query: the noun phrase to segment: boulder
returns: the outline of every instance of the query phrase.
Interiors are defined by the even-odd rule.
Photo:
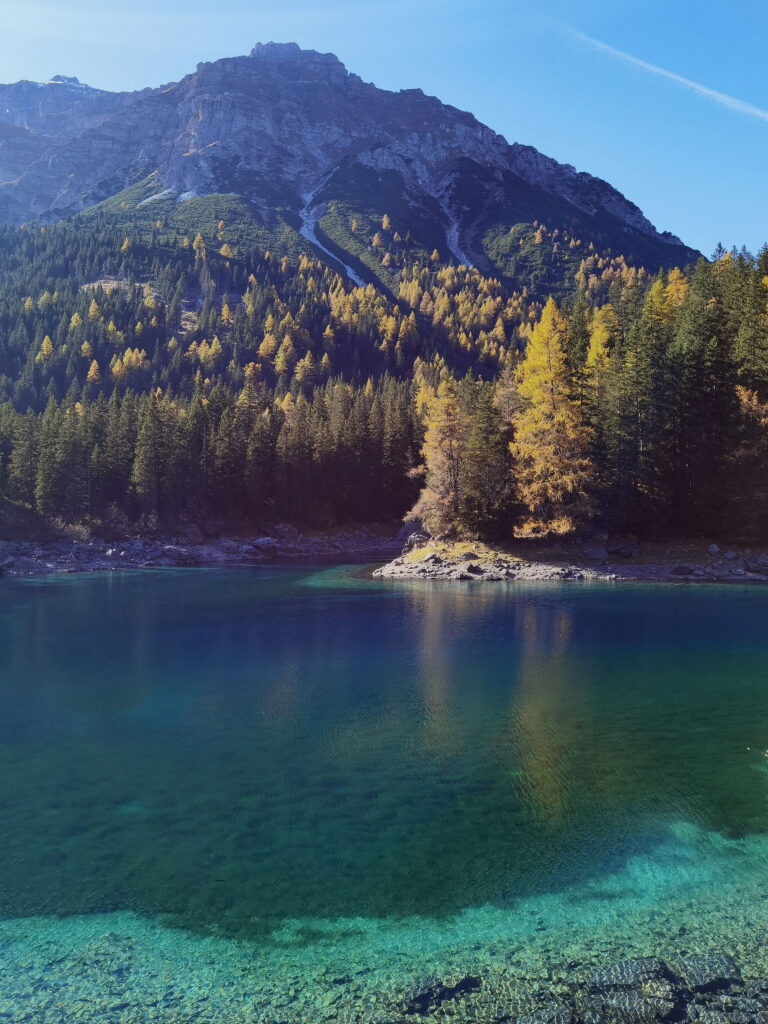
[[[682,565],[672,566],[671,573],[676,576],[688,576],[694,573],[693,567],[686,565]]]
[[[593,996],[586,1004],[583,1015],[585,1021],[603,1024],[607,1021],[619,1021],[628,1024],[652,1024],[657,1021],[662,1021],[673,1013],[676,1005],[674,1001],[646,997],[636,991],[629,990],[613,992],[607,995]]]
[[[601,991],[614,988],[635,988],[652,979],[659,979],[668,977],[668,970],[663,961],[656,957],[639,957],[622,961],[599,968],[590,973],[586,980],[587,987],[594,991]]]
[[[617,548],[613,551],[609,552],[624,558],[633,558],[637,556],[638,550],[637,546],[630,543],[626,543]]]
[[[570,1024],[573,1020],[573,1012],[568,1006],[555,1001],[543,1004],[530,1013],[515,1017],[515,1024]]]
[[[624,558],[632,558],[636,556],[638,550],[636,537],[631,536],[621,536],[611,537],[606,545],[609,554],[618,556]]]
[[[733,550],[729,550],[724,553],[724,558],[729,561],[734,561],[739,557],[737,553]]]
[[[427,534],[417,531],[413,531],[406,539],[403,546],[402,553],[405,554],[413,550],[414,548],[421,547],[429,542],[430,538]]]
[[[720,553],[720,547],[714,543],[708,546],[708,553],[711,555],[716,555]]]
[[[679,957],[670,963],[670,967],[689,990],[696,991],[713,991],[728,987],[732,984],[741,982],[741,973],[734,960],[728,954],[709,953],[711,954],[693,954]]]
[[[604,544],[590,544],[592,543],[584,545],[583,551],[586,556],[596,561],[603,562],[608,560],[608,550]]]
[[[585,1022],[593,1022],[618,1021],[630,1024],[649,1024],[669,1018],[677,1008],[678,998],[670,973],[665,963],[656,957],[643,957],[622,961],[593,971],[586,980],[587,997],[582,1008],[582,1016]]]
[[[419,1015],[424,1016],[431,1012],[445,1002],[454,999],[459,995],[478,990],[481,986],[481,978],[471,975],[465,975],[453,981],[444,981],[438,978],[430,978],[416,984],[402,996],[401,1004],[402,1012],[407,1015]]]
[[[251,543],[254,548],[266,551],[271,551],[278,547],[280,542],[276,538],[269,536],[264,536],[254,539]]]
[[[166,560],[168,564],[178,566],[193,566],[199,564],[199,560],[197,555],[184,548],[177,545],[164,545],[159,556],[155,556],[162,560]]]

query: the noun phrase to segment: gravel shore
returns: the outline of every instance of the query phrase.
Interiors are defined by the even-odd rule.
[[[334,560],[360,561],[391,556],[402,548],[402,537],[370,528],[312,534],[304,533],[287,526],[278,526],[257,537],[224,537],[192,540],[182,535],[125,538],[113,540],[98,539],[80,540],[62,539],[46,542],[0,540],[0,576],[15,577],[59,573],[106,571],[125,569],[268,563],[279,559]]]

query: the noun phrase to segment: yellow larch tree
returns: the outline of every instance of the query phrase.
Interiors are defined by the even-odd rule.
[[[510,446],[516,465],[517,496],[529,510],[530,517],[518,530],[523,535],[571,533],[588,519],[591,512],[590,493],[594,472],[589,455],[589,429],[583,421],[579,405],[570,394],[570,384],[564,350],[566,324],[551,298],[545,306],[540,319],[531,333],[519,371],[518,387],[519,405],[513,416],[514,438]]]

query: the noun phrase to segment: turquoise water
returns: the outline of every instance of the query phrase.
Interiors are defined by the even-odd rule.
[[[478,1021],[517,990],[521,978],[550,978],[633,953],[735,950],[747,972],[768,971],[768,589],[744,587],[620,585],[375,583],[343,569],[262,568],[245,570],[201,569],[2,581],[0,600],[0,1020],[111,1022],[386,1020],[401,991],[423,976],[475,971],[491,981],[461,1012]]]

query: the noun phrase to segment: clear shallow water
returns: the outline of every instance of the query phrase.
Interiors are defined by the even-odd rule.
[[[390,997],[424,974],[474,970],[495,976],[501,1001],[517,979],[635,953],[720,949],[736,950],[747,970],[764,971],[768,912],[768,589],[705,586],[390,584],[354,579],[347,570],[189,570],[5,581],[0,584],[0,1011],[12,1020],[164,1021],[369,1020],[386,1011]]]

